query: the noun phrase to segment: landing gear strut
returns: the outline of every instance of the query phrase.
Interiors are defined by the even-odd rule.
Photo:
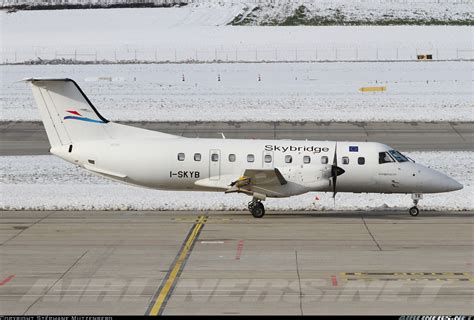
[[[414,206],[409,209],[409,214],[412,216],[418,216],[419,212],[419,210],[417,206],[420,199],[423,199],[422,194],[412,194],[412,197]]]
[[[248,203],[248,208],[252,215],[256,218],[262,218],[265,214],[265,209],[263,203],[259,200],[254,198],[253,200]]]

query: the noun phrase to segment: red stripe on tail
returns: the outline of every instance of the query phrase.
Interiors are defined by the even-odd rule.
[[[74,110],[67,110],[67,112],[68,112],[75,115],[81,116],[81,114]]]

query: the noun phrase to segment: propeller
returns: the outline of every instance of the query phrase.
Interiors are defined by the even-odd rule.
[[[335,200],[335,197],[337,193],[336,185],[337,179],[337,177],[345,172],[345,170],[337,166],[337,141],[335,145],[335,150],[334,154],[333,163],[331,167],[331,174],[333,190],[333,197]]]

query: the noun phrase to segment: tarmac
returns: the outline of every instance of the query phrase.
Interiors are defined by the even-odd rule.
[[[247,212],[57,211],[0,211],[0,315],[62,314],[95,315],[144,314],[159,315],[185,314],[189,315],[314,314],[474,314],[474,212],[421,212],[418,217],[410,217],[406,211],[380,211],[330,212],[268,212],[263,219],[255,219]],[[403,151],[474,151],[474,126],[468,122],[315,123],[257,122],[181,122],[177,123],[137,122],[130,125],[191,137],[238,138],[379,141]],[[0,122],[0,156],[48,154],[49,144],[41,122]]]
[[[470,122],[343,122],[132,122],[127,124],[152,130],[156,130],[187,137],[216,138],[222,138],[222,134],[227,138],[266,139],[321,140],[354,141],[371,141],[382,142],[402,151],[474,151],[474,125]],[[49,145],[44,128],[41,122],[7,122],[0,122],[0,156],[13,155],[30,155],[49,154]]]
[[[340,212],[268,212],[263,219],[255,219],[247,212],[217,212],[55,211],[2,211],[0,217],[0,314],[8,315],[55,314],[190,314],[238,315],[246,314],[474,314],[474,212],[421,212],[418,217],[411,217],[404,211]]]

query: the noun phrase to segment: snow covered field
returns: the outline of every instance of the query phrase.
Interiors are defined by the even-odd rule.
[[[259,1],[256,5],[255,1],[242,0],[248,5],[239,19],[235,19],[234,23],[240,22],[247,25],[288,24],[293,25],[294,23],[316,25],[327,23],[350,24],[394,24],[402,22],[414,24],[429,24],[437,21],[446,23],[458,21],[468,21],[473,19],[472,2],[460,0],[455,1],[443,0],[367,0],[360,1],[336,0],[278,0],[276,6],[274,1]]]
[[[0,63],[28,61],[34,59],[67,59],[87,61],[113,61],[128,60],[151,61],[240,61],[377,60],[415,60],[417,54],[433,54],[433,59],[473,59],[472,40],[472,27],[466,26],[340,26],[308,27],[304,26],[284,27],[224,26],[241,11],[244,5],[240,3],[222,6],[204,3],[197,7],[167,8],[24,11],[8,14],[4,11],[0,12],[0,19],[2,42],[0,53]],[[443,8],[443,4],[431,4],[432,9]],[[410,12],[410,5],[402,4],[406,9]]]
[[[158,23],[167,25],[176,21],[183,24],[208,25],[225,25],[230,23],[252,25],[288,23],[291,18],[298,17],[297,22],[304,22],[314,25],[338,23],[342,25],[359,24],[375,24],[380,25],[409,23],[414,24],[464,24],[474,18],[471,8],[472,0],[329,0],[211,0],[188,0],[188,6],[168,8],[155,8],[155,14],[162,18]],[[133,9],[117,9],[132,12]],[[66,6],[72,2],[62,2]],[[317,18],[312,24],[309,20]],[[2,4],[8,6],[8,2]],[[299,8],[299,12],[295,12]]]
[[[40,120],[29,86],[17,80],[29,77],[70,77],[76,80],[103,115],[110,120],[185,121],[269,121],[277,120],[308,121],[474,121],[474,109],[472,103],[472,62],[418,62],[340,63],[194,64],[102,65],[0,66],[1,79],[0,92],[1,120]],[[387,86],[387,92],[359,92],[361,86]]]
[[[39,210],[188,210],[245,210],[249,197],[244,195],[217,193],[160,191],[135,187],[109,181],[91,174],[62,160],[52,156],[9,156],[0,158],[0,183],[1,193],[0,210],[34,209]],[[419,162],[452,176],[464,185],[464,189],[455,192],[443,194],[427,194],[420,203],[422,210],[474,210],[474,200],[473,167],[472,162],[473,152],[411,152],[406,154]],[[404,209],[411,205],[410,195],[348,194],[338,193],[335,207],[330,193],[310,193],[304,195],[283,199],[269,199],[265,203],[268,210],[347,210]],[[321,200],[314,200],[318,194]]]

